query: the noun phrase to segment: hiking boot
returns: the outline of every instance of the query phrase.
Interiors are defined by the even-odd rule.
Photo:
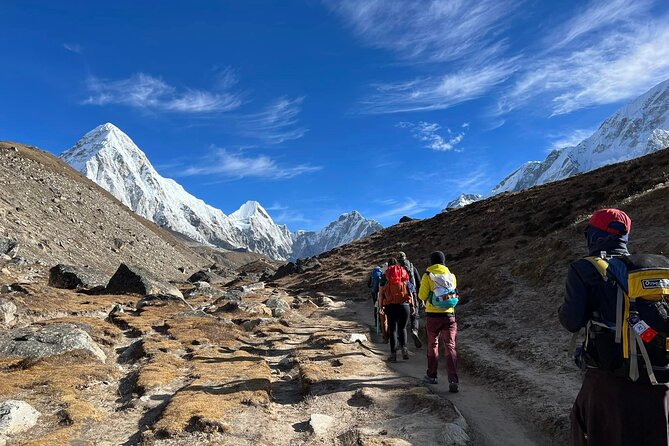
[[[408,360],[409,358],[408,348],[404,347],[402,349],[402,357],[404,360]]]
[[[454,393],[460,392],[459,391],[459,387],[458,383],[449,383],[449,392]]]
[[[388,358],[387,359],[388,362],[397,362],[397,356],[396,352],[392,352]]]
[[[438,382],[437,378],[435,377],[433,378],[426,375],[423,378],[423,382],[430,384],[437,384]]]
[[[419,337],[418,332],[416,329],[412,329],[411,332],[412,338],[414,342],[416,348],[420,348],[422,347],[422,343]]]

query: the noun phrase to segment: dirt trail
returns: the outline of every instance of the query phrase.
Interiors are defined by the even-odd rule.
[[[473,444],[483,446],[509,445],[520,446],[548,445],[552,441],[543,433],[524,424],[513,414],[518,412],[518,408],[511,408],[502,400],[482,381],[470,375],[461,367],[458,371],[461,384],[459,393],[455,394],[448,392],[447,384],[442,380],[438,385],[428,385],[432,391],[454,403],[466,420],[473,434]],[[409,342],[410,358],[407,362],[400,359],[395,364],[389,364],[391,369],[404,376],[421,380],[425,373],[426,363],[426,352],[424,344],[421,349],[416,349],[411,341]],[[374,324],[369,302],[356,302],[355,307],[359,322],[369,326],[372,333]],[[372,340],[375,346],[374,350],[377,354],[386,356],[389,351],[389,347],[382,343],[380,336],[373,335]],[[445,375],[444,362],[440,361],[440,374]]]

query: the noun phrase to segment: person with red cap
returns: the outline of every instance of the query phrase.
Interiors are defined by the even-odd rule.
[[[623,350],[620,343],[615,343],[615,330],[603,322],[616,320],[616,302],[618,287],[614,280],[603,280],[602,274],[591,260],[583,258],[571,263],[567,274],[565,299],[559,310],[559,322],[570,332],[577,333],[584,327],[588,334],[583,346],[578,349],[575,358],[578,365],[585,370],[582,386],[571,410],[570,419],[571,423],[569,444],[573,446],[630,446],[635,445],[668,446],[667,411],[667,385],[652,385],[648,379],[633,381],[621,371],[624,366]],[[625,212],[617,209],[601,209],[592,214],[585,232],[590,259],[599,258],[607,260],[629,255],[627,244],[632,222]]]

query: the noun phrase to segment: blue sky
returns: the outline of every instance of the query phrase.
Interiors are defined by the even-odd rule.
[[[278,223],[285,223],[292,229],[319,229],[341,213],[355,209],[389,226],[403,215],[430,217],[461,193],[488,193],[499,181],[525,161],[543,159],[550,149],[579,142],[621,105],[669,77],[669,2],[638,0],[577,1],[467,0],[286,0],[94,2],[84,1],[39,2],[6,0],[0,3],[2,69],[0,75],[0,139],[24,142],[58,154],[72,146],[83,134],[102,123],[112,122],[128,134],[148,156],[162,175],[175,178],[190,192],[229,214],[250,198],[261,202]]]

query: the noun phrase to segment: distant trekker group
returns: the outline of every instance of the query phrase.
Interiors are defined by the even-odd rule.
[[[370,275],[368,281],[374,306],[375,323],[378,331],[382,331],[384,341],[390,343],[389,362],[396,362],[399,351],[405,361],[409,359],[409,352],[407,346],[407,325],[417,349],[422,347],[419,331],[418,315],[420,309],[425,309],[427,340],[427,370],[423,381],[432,384],[437,384],[437,372],[439,356],[439,339],[442,339],[446,356],[446,365],[450,392],[458,392],[457,358],[456,347],[457,324],[455,317],[455,307],[458,302],[456,278],[445,265],[445,255],[440,250],[430,254],[430,265],[421,277],[414,265],[407,259],[404,252],[400,252],[381,266],[375,266]]]

